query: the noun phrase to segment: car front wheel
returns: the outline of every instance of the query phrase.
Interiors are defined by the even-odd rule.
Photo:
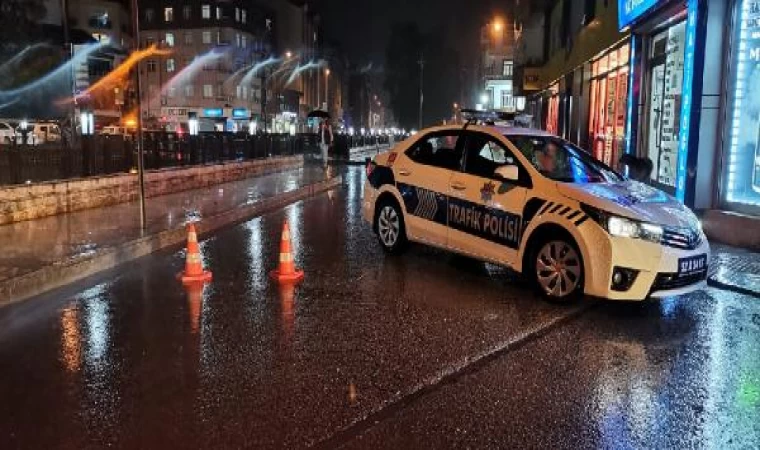
[[[577,299],[584,291],[584,271],[582,259],[575,243],[564,239],[551,239],[538,246],[533,259],[533,267],[535,281],[538,288],[547,299],[559,302],[567,302]]]
[[[385,201],[377,205],[378,209],[375,220],[375,229],[377,233],[379,241],[384,250],[390,253],[399,253],[405,248],[407,243],[405,226],[402,213],[396,203],[391,201]]]

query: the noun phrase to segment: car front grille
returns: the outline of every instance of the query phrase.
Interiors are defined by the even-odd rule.
[[[673,273],[660,273],[656,278],[652,288],[652,292],[667,290],[671,290],[683,288],[707,280],[707,269],[701,272],[686,276],[679,276]]]
[[[702,242],[702,235],[699,231],[687,228],[673,227],[664,227],[663,234],[661,240],[661,244],[667,246],[679,249],[688,250],[695,250]]]

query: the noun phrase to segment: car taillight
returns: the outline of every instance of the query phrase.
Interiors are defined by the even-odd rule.
[[[367,162],[366,169],[366,174],[367,178],[369,178],[376,167],[376,165],[372,160],[368,160]]]

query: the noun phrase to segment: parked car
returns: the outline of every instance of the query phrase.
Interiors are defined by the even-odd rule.
[[[12,126],[5,122],[0,122],[0,145],[7,145],[12,144],[15,136],[15,132]]]
[[[39,145],[52,142],[60,142],[62,138],[61,129],[56,123],[33,123],[27,124],[27,145]],[[21,130],[21,124],[16,129],[16,137],[17,143],[21,143],[23,139],[23,134]]]

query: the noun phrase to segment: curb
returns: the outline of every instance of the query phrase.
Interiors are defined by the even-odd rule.
[[[125,263],[164,249],[182,245],[187,237],[184,225],[178,228],[166,230],[121,244],[115,247],[105,248],[84,260],[71,259],[60,261],[32,272],[0,282],[0,307],[15,303],[80,280]],[[327,180],[307,185],[295,190],[264,199],[251,205],[239,207],[213,216],[201,219],[195,226],[199,236],[205,236],[219,229],[236,224],[337,187],[342,184],[342,178],[338,176]]]
[[[760,292],[731,284],[724,283],[714,278],[708,278],[707,281],[708,286],[718,289],[726,291],[734,292],[740,294],[760,299]]]

